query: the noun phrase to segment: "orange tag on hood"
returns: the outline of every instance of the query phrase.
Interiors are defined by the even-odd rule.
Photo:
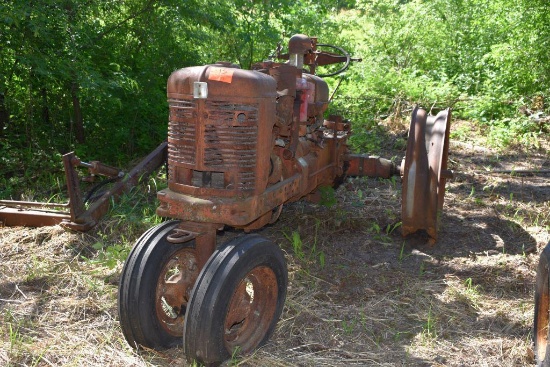
[[[223,82],[226,83],[231,83],[232,81],[232,77],[235,69],[229,68],[211,67],[209,71],[210,71],[208,79],[210,80]]]

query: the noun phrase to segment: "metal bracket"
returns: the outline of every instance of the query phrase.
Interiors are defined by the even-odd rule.
[[[166,237],[167,241],[174,244],[179,244],[187,242],[192,240],[196,238],[199,234],[199,233],[179,228],[175,228],[171,233],[171,234]]]

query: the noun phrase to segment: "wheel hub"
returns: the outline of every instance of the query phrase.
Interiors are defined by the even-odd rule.
[[[261,266],[250,271],[241,281],[237,287],[231,299],[224,324],[225,330],[225,342],[228,350],[234,350],[237,346],[242,351],[247,352],[256,347],[266,333],[273,318],[277,305],[277,281],[273,270],[265,266]]]
[[[172,335],[177,336],[182,336],[185,314],[190,292],[198,276],[199,270],[194,249],[188,248],[184,248],[174,254],[164,266],[157,281],[155,303],[156,314],[162,325],[165,330]]]

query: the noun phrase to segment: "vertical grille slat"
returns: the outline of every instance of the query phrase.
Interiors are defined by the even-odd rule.
[[[168,153],[169,159],[175,162],[183,164],[195,164],[196,124],[196,120],[198,115],[197,110],[197,106],[194,100],[168,99],[170,113],[168,133],[169,142],[168,145]]]

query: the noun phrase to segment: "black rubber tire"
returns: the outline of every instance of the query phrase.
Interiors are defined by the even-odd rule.
[[[550,345],[548,341],[550,340],[549,310],[550,294],[550,276],[549,272],[550,260],[550,242],[541,253],[537,270],[536,279],[535,299],[534,322],[534,328],[533,332],[535,360],[538,367],[550,367]]]
[[[231,357],[233,352],[227,348],[225,323],[234,294],[237,294],[237,289],[250,275],[259,270],[267,271],[276,283],[277,293],[270,302],[276,302],[272,318],[269,311],[265,312],[267,319],[263,318],[260,323],[268,326],[263,330],[257,330],[253,328],[253,332],[249,340],[243,342],[244,347],[239,349],[239,353],[248,353],[265,343],[272,334],[283,310],[288,282],[288,275],[286,263],[283,253],[276,244],[258,235],[253,234],[239,237],[232,240],[217,250],[210,258],[200,274],[193,289],[186,315],[184,331],[184,350],[188,360],[210,365],[217,365]],[[262,294],[252,297],[252,304],[255,297],[258,303],[262,302]],[[273,296],[273,290],[269,289],[265,294],[269,297]],[[251,329],[243,326],[245,330]]]
[[[145,232],[137,241],[126,261],[122,273],[119,285],[118,304],[118,311],[121,328],[125,338],[130,345],[135,348],[144,347],[154,349],[162,349],[174,347],[182,344],[183,326],[181,330],[181,335],[172,335],[164,329],[155,311],[156,293],[156,286],[164,265],[169,261],[174,254],[183,248],[193,246],[193,241],[181,244],[171,244],[166,239],[167,235],[178,225],[179,221],[174,220],[161,223]]]

